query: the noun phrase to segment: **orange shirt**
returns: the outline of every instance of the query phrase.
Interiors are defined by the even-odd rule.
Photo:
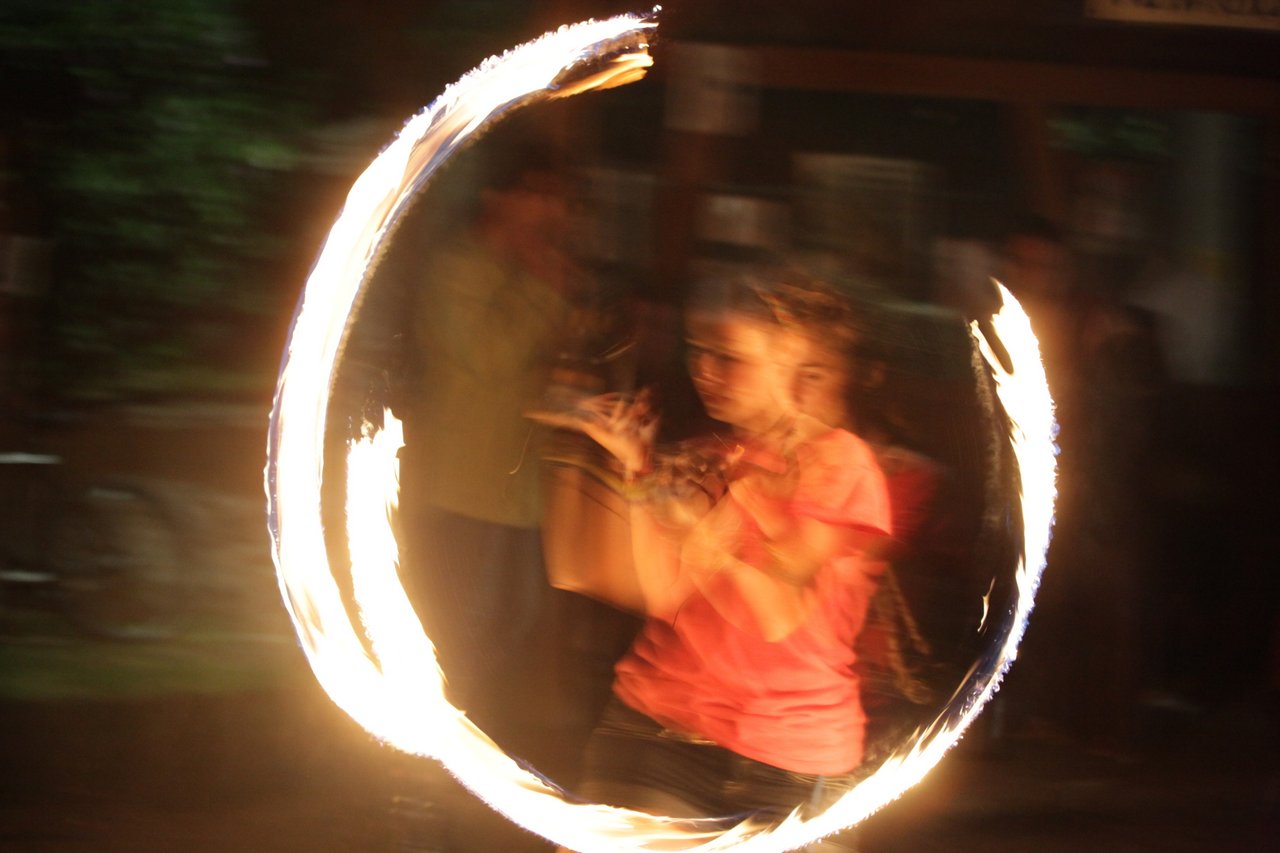
[[[669,619],[649,619],[626,656],[617,664],[614,691],[624,703],[674,730],[708,739],[737,753],[794,772],[833,776],[852,770],[861,762],[865,722],[855,664],[854,645],[876,586],[879,567],[852,551],[835,556],[820,567],[811,582],[817,603],[805,623],[781,641],[771,642],[726,620],[701,593],[694,592]],[[749,503],[785,500],[785,511],[831,524],[890,534],[889,503],[884,478],[868,445],[849,432],[834,429],[796,448],[799,472],[794,492],[785,498],[754,496]],[[722,498],[736,503],[746,531],[735,557],[754,564],[763,554],[761,536],[746,506],[731,495]]]

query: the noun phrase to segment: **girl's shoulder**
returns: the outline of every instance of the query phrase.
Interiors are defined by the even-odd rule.
[[[817,464],[863,465],[868,464],[875,465],[875,453],[869,444],[854,433],[842,428],[834,428],[804,415],[797,424],[797,436],[796,453],[799,460]]]

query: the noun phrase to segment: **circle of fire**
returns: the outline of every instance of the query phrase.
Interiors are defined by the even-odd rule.
[[[638,80],[652,63],[647,42],[658,26],[655,16],[628,15],[567,26],[481,64],[410,120],[354,184],[307,280],[290,332],[271,413],[265,481],[272,549],[283,599],[314,673],[332,699],[372,735],[408,753],[437,759],[469,789],[515,822],[570,849],[584,851],[661,849],[767,851],[794,849],[863,820],[920,780],[956,741],[996,691],[1021,639],[1048,548],[1055,494],[1055,421],[1038,349],[1026,316],[1003,287],[1004,307],[993,320],[995,342],[972,330],[1010,424],[1009,441],[1020,473],[1024,537],[1014,596],[1005,613],[987,614],[997,642],[973,668],[934,721],[825,812],[804,820],[795,814],[775,824],[748,819],[727,830],[595,804],[572,803],[552,784],[518,765],[447,701],[435,653],[401,586],[397,573],[397,546],[390,521],[398,490],[399,422],[387,412],[382,429],[369,428],[348,450],[346,521],[352,559],[352,586],[368,645],[352,624],[325,550],[320,502],[326,413],[335,367],[374,259],[412,198],[453,152],[512,108]],[[1002,346],[1014,369],[1005,371],[995,353]]]

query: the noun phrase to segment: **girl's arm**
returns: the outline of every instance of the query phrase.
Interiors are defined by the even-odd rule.
[[[819,571],[838,557],[854,557],[863,561],[862,570],[874,578],[884,570],[879,555],[888,534],[825,520],[794,506],[797,484],[795,474],[775,474],[763,471],[738,479],[730,487],[730,494],[714,508],[692,533],[684,550],[685,563],[699,589],[724,617],[745,630],[753,630],[771,642],[783,639],[808,621],[818,601],[814,582]]]
[[[797,518],[783,530],[766,531],[749,518],[734,498],[727,498],[717,505],[689,536],[683,551],[683,564],[690,579],[724,618],[743,630],[752,632],[771,642],[781,641],[803,625],[810,617],[818,603],[814,580],[819,569],[835,557],[857,551],[858,532],[809,518]],[[748,562],[740,547],[748,526],[755,526],[754,536],[759,546]]]
[[[615,459],[626,485],[631,561],[641,595],[643,610],[646,615],[669,619],[694,588],[680,570],[680,552],[689,528],[711,506],[712,500],[696,489],[682,488],[685,484],[653,475],[649,470],[657,422],[649,407],[647,395],[643,392],[632,401],[615,394],[603,395],[581,402],[572,411],[530,412],[529,417],[552,426],[579,431],[591,438]]]

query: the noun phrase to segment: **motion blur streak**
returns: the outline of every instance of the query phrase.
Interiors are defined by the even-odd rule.
[[[434,650],[412,610],[397,577],[397,550],[390,520],[398,491],[396,450],[403,441],[399,423],[387,412],[380,431],[370,426],[349,451],[347,477],[347,527],[352,556],[353,589],[368,645],[352,623],[327,558],[321,511],[326,410],[335,367],[374,258],[413,196],[456,149],[507,111],[539,101],[635,81],[650,64],[646,40],[656,25],[654,18],[625,16],[563,28],[482,64],[413,119],[355,183],[309,277],[290,333],[271,416],[265,481],[274,557],[283,598],[314,673],[333,700],[374,736],[407,752],[438,759],[468,787],[518,824],[579,852],[628,850],[773,851],[795,848],[864,818],[919,780],[954,742],[994,691],[1020,640],[1047,546],[1054,494],[1053,419],[1037,345],[1024,315],[1008,293],[995,327],[1016,368],[1004,375],[985,342],[979,341],[998,380],[998,393],[1015,427],[1010,438],[1022,469],[1026,559],[1019,570],[1019,594],[991,657],[979,665],[928,730],[825,813],[805,822],[794,816],[775,826],[744,822],[722,833],[719,828],[595,805],[569,803],[553,785],[516,764],[446,700]]]

